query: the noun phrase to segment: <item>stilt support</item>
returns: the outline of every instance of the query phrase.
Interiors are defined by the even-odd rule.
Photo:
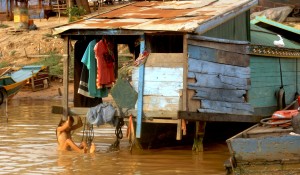
[[[206,122],[201,121],[197,121],[196,123],[195,132],[194,142],[193,145],[192,150],[196,152],[203,152],[203,138],[204,138]]]
[[[8,100],[6,97],[5,102],[5,112],[4,116],[1,117],[6,118],[7,123],[8,121]]]

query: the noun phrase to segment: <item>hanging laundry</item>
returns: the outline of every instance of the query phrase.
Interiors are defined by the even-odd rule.
[[[93,98],[93,97],[89,95],[88,82],[89,75],[88,74],[88,70],[86,66],[84,64],[83,66],[80,79],[78,91],[78,94],[80,94],[87,97]]]
[[[94,124],[98,126],[106,124],[106,123],[116,126],[117,122],[117,120],[115,116],[114,117],[116,109],[109,103],[105,102],[93,107],[91,107],[86,115],[87,120],[90,124]]]
[[[97,79],[96,84],[97,88],[108,87],[112,87],[113,83],[115,82],[114,65],[114,61],[113,46],[113,42],[105,36],[103,36],[102,40],[101,40],[95,45],[94,49],[96,57],[97,63]]]
[[[80,86],[82,85],[87,90],[88,94],[88,96],[93,97],[107,97],[108,95],[108,90],[106,87],[98,89],[97,87],[96,89],[96,73],[97,69],[96,68],[96,64],[94,48],[96,44],[96,40],[92,40],[87,47],[81,61],[84,64],[82,73],[82,77],[81,81]],[[83,77],[83,73],[88,75],[84,75],[86,77]],[[83,71],[88,71],[88,73],[87,73]],[[85,92],[85,96],[87,96]],[[83,70],[86,69],[88,70]]]

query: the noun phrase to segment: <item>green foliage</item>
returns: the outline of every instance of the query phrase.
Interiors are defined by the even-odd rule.
[[[9,54],[11,55],[9,56],[14,56],[16,52],[17,51],[13,50],[12,51],[11,50]]]
[[[7,67],[10,65],[9,62],[5,61],[1,61],[0,64],[0,68]]]
[[[58,55],[54,53],[50,53],[49,56],[50,57],[47,57],[39,61],[34,63],[36,65],[41,65],[48,66],[49,68],[49,73],[52,75],[60,77],[63,75],[63,64],[59,61],[61,61],[62,57],[61,55]]]
[[[9,26],[1,23],[0,26],[0,28],[8,28]]]
[[[45,33],[47,34],[44,34],[44,36],[49,38],[53,38],[53,35],[49,33]]]
[[[70,15],[69,16],[69,22],[71,22],[75,21],[81,17],[82,16],[86,14],[86,10],[82,7],[72,6],[73,7],[68,7],[66,10],[66,14]]]

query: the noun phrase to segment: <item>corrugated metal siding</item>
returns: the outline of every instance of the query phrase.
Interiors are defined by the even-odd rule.
[[[275,40],[279,40],[279,38],[276,33],[274,33],[270,31],[260,27],[256,25],[251,24],[251,44],[254,45],[261,45],[266,46],[275,47],[273,43]],[[289,40],[283,37],[284,43],[285,43],[285,47],[283,48],[296,49],[300,49],[300,44],[297,43]]]
[[[249,41],[249,29],[246,29],[250,26],[248,25],[250,21],[247,14],[249,13],[248,11],[243,13],[242,13],[234,18],[207,32],[203,34],[205,36],[218,38],[234,40],[245,41]]]
[[[257,3],[257,0],[212,0],[206,1],[174,1],[166,2],[150,1],[136,2],[108,12],[91,17],[87,19],[75,22],[71,24],[64,25],[53,29],[53,34],[60,34],[70,30],[99,30],[104,29],[119,30],[128,30],[132,31],[136,30],[145,31],[168,31],[194,33],[201,33],[205,32],[228,20],[239,14],[244,12]],[[242,26],[244,24],[238,24]]]

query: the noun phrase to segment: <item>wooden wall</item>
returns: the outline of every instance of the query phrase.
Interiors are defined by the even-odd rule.
[[[249,101],[255,109],[255,113],[261,115],[269,115],[273,113],[277,108],[277,99],[275,94],[279,89],[281,85],[280,74],[280,69],[279,58],[258,56],[252,55],[250,60],[251,76],[251,88],[249,91]],[[297,61],[297,59],[287,58],[281,58],[282,77],[285,93],[286,104],[290,103],[294,100],[295,94],[297,91],[296,87],[297,87],[296,83],[298,82],[298,93],[299,91],[299,77],[300,61]],[[298,70],[298,76],[296,73],[297,68]],[[298,63],[298,68],[296,66]]]
[[[203,41],[194,38],[188,40],[188,78],[195,80],[188,83],[188,89],[194,91],[192,99],[201,101],[198,110],[199,112],[210,113],[219,113],[234,114],[249,115],[253,114],[253,107],[247,101],[247,93],[250,88],[250,76],[249,57],[246,53],[246,46],[238,44],[219,43],[215,42]]]
[[[179,109],[181,92],[183,88],[183,69],[184,53],[150,53],[150,54],[145,65],[144,84],[144,98],[143,96],[144,103],[143,108],[144,112],[151,111],[172,111],[176,113]],[[138,89],[139,70],[137,68],[133,70],[132,81],[134,89],[137,91]]]

